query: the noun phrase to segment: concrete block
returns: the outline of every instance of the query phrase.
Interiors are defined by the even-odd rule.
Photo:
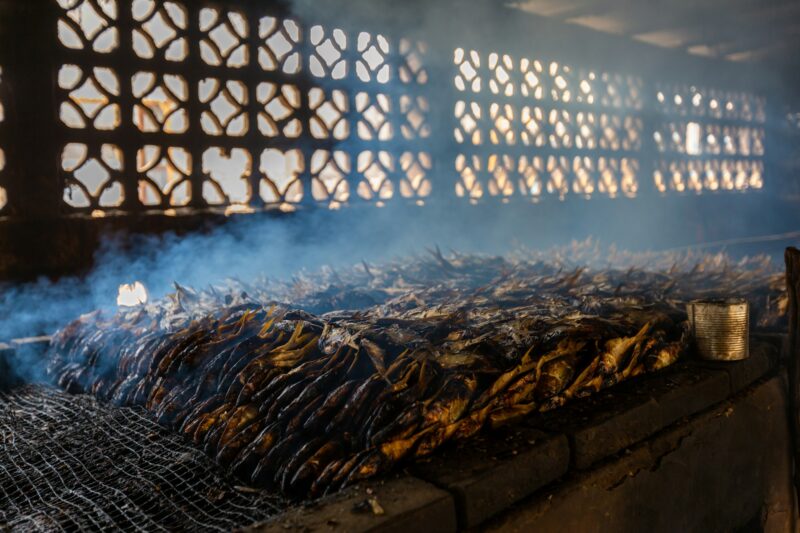
[[[519,532],[526,531],[554,532],[571,531],[645,531],[652,533],[683,531],[733,531],[758,521],[760,531],[794,531],[795,514],[785,395],[781,379],[773,378],[693,418],[631,448],[628,453],[590,470],[569,474],[563,482],[537,494],[481,527],[487,531]]]
[[[449,493],[421,480],[408,476],[357,485],[306,506],[299,505],[262,523],[255,524],[241,530],[247,532],[285,532],[289,531],[318,532],[334,531],[351,533],[379,531],[384,532],[443,532],[456,531],[457,525],[453,499]],[[375,500],[377,508],[369,500]]]
[[[412,473],[446,489],[454,495],[459,519],[459,529],[471,528],[565,474],[569,466],[569,449],[566,435],[553,435],[524,428],[509,428],[494,432],[490,435],[480,436],[436,454],[433,458],[412,468]]]
[[[778,352],[774,345],[763,342],[752,342],[749,356],[746,360],[732,362],[694,361],[696,365],[700,367],[724,371],[729,375],[731,394],[736,394],[768,374],[777,364]]]
[[[695,367],[685,361],[660,374],[624,383],[601,392],[588,398],[574,401],[559,409],[533,417],[528,421],[529,426],[555,433],[565,433],[569,436],[572,449],[573,465],[579,469],[585,469],[600,460],[623,451],[634,444],[687,416],[693,415],[726,399],[729,394],[729,377],[725,371]]]

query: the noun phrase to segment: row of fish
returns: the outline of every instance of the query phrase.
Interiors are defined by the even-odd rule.
[[[479,431],[513,422],[536,411],[548,410],[640,374],[670,366],[685,351],[688,342],[683,301],[676,297],[678,287],[691,286],[702,271],[660,272],[637,270],[567,270],[548,263],[464,255],[447,256],[435,250],[427,260],[380,267],[365,264],[349,273],[326,274],[338,282],[301,290],[305,311],[285,304],[267,288],[197,291],[179,287],[168,300],[107,315],[98,311],[80,318],[53,336],[49,372],[60,386],[72,392],[88,392],[118,405],[144,405],[160,423],[179,431],[249,484],[278,488],[297,497],[317,496],[384,472],[400,462],[428,455],[449,441],[467,439]],[[354,291],[361,302],[368,291],[375,302],[357,309],[312,313],[314,305],[333,294],[344,307]],[[373,280],[359,288],[350,283],[361,276]]]

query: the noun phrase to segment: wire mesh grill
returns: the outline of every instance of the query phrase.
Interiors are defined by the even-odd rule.
[[[101,405],[91,397],[70,395],[49,388],[29,386],[0,396],[0,441],[3,451],[0,461],[0,530],[30,531],[121,530],[137,531],[182,530],[198,531],[227,530],[267,518],[286,507],[279,496],[238,486],[223,475],[210,459],[146,417],[142,410]]]

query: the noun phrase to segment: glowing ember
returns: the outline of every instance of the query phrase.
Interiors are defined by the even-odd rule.
[[[117,304],[119,306],[134,306],[146,303],[148,298],[145,286],[140,281],[136,281],[131,284],[121,284],[118,289]]]

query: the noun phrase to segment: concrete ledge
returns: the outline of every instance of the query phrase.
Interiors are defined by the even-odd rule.
[[[352,487],[332,496],[317,501],[310,505],[295,507],[265,522],[252,525],[240,531],[247,532],[282,532],[291,531],[314,532],[328,531],[353,532],[379,531],[386,532],[448,532],[457,530],[455,507],[452,496],[447,492],[416,478],[406,476]],[[374,500],[380,506],[376,510],[368,500]]]
[[[751,351],[750,356],[747,360],[730,365],[726,370],[729,374],[731,382],[731,395],[736,394],[763,377],[777,366],[778,356],[778,351],[771,345],[764,343],[751,343]]]
[[[570,454],[567,439],[564,435],[552,435],[526,428],[509,428],[494,433],[489,436],[481,436],[438,453],[427,462],[415,465],[410,470],[416,475],[446,489],[454,495],[458,516],[459,529],[472,528],[568,472]]]
[[[714,408],[633,447],[624,455],[590,470],[571,473],[558,485],[541,492],[481,527],[487,531],[647,531],[652,533],[679,531],[736,531],[756,519],[759,531],[792,531],[795,515],[784,388],[778,376],[753,387]]]
[[[754,342],[759,343],[766,343],[775,347],[778,351],[778,355],[780,359],[787,357],[788,353],[788,333],[785,332],[779,333],[772,331],[758,330],[751,332],[751,348]]]
[[[622,451],[636,443],[685,417],[692,415],[726,399],[730,390],[728,374],[724,370],[701,368],[684,361],[660,375],[624,383],[583,400],[576,401],[562,408],[533,417],[528,422],[529,427],[556,433],[563,432],[569,436],[572,452],[572,460],[574,468],[585,469],[598,461]]]
[[[732,362],[695,361],[695,365],[706,368],[725,371],[729,376],[730,381],[731,395],[736,394],[763,377],[773,369],[777,367],[778,359],[778,350],[773,344],[764,342],[751,343],[750,354],[749,358],[742,361]]]

